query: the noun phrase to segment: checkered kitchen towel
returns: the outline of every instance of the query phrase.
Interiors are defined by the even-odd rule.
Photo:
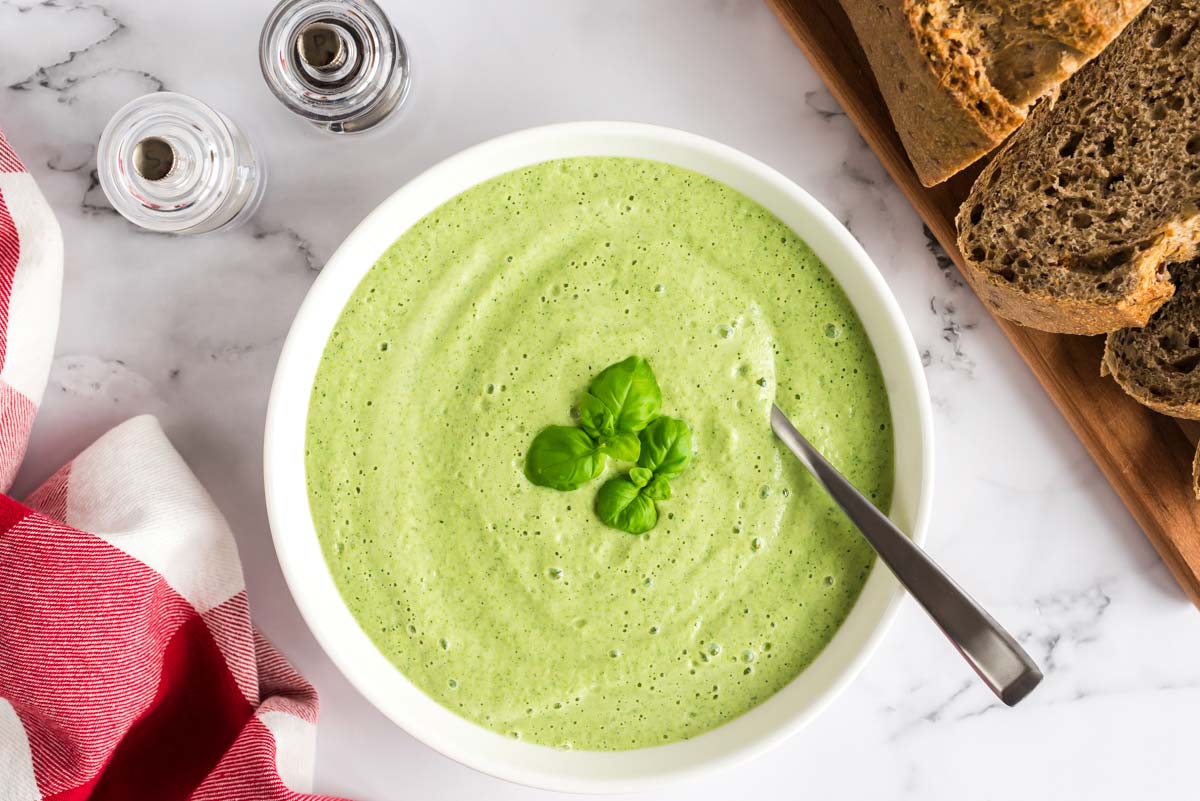
[[[151,417],[138,417],[107,433],[22,503],[0,494],[0,801],[111,799],[131,801],[174,799],[268,801],[316,798],[297,792],[310,786],[318,700],[312,688],[257,634],[251,624],[240,563],[231,533],[215,506]],[[0,492],[12,486],[48,376],[58,319],[62,266],[62,235],[40,192],[0,133]]]

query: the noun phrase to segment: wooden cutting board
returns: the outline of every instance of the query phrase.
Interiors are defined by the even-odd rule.
[[[1200,504],[1193,495],[1190,470],[1195,450],[1195,427],[1183,428],[1176,420],[1156,414],[1135,402],[1111,380],[1100,377],[1099,368],[1104,338],[1047,334],[997,318],[998,324],[1040,381],[1152,543],[1186,594],[1200,607]],[[962,270],[962,258],[956,246],[954,216],[978,168],[931,189],[923,188],[908,160],[852,28],[837,0],[767,0],[854,124],[952,259]]]

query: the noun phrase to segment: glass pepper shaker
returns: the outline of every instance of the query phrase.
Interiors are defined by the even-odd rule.
[[[380,7],[372,0],[284,0],[271,12],[260,37],[260,66],[269,88],[286,108],[323,130],[340,135],[371,130],[390,117],[403,104],[410,87],[411,70],[406,46]]]
[[[113,207],[128,220],[148,230],[167,233],[195,234],[233,228],[249,219],[257,209],[265,187],[265,168],[241,130],[228,118],[195,98],[174,92],[155,92],[138,98],[125,105],[113,116],[102,133],[97,152],[97,171],[101,186]]]

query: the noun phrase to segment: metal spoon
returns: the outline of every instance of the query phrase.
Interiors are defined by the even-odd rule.
[[[1042,680],[1043,674],[1031,658],[1013,638],[921,549],[902,532],[839,472],[801,435],[778,407],[772,406],[771,426],[774,433],[805,466],[856,526],[896,577],[925,610],[989,688],[1007,705],[1012,706],[1028,695]]]

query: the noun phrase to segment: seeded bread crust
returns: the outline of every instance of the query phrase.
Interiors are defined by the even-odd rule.
[[[1175,292],[1166,265],[1190,260],[1200,253],[1200,39],[1200,0],[1155,0],[1100,57],[1086,66],[1065,85],[1055,103],[1042,103],[983,171],[957,216],[959,242],[970,280],[984,300],[1002,316],[1045,331],[1093,335],[1144,324]]]
[[[1193,478],[1193,488],[1195,496],[1200,501],[1200,445],[1198,445],[1197,451],[1193,461],[1193,466],[1192,470]]]
[[[1189,419],[1200,419],[1200,259],[1172,266],[1171,275],[1176,285],[1176,294],[1152,316],[1144,327],[1123,329],[1109,334],[1106,340],[1101,371],[1112,376],[1125,391],[1144,405],[1161,413]]]
[[[841,0],[864,50],[914,168],[925,187],[938,184],[992,150],[1023,122],[1030,107],[1103,49],[1150,0]]]

